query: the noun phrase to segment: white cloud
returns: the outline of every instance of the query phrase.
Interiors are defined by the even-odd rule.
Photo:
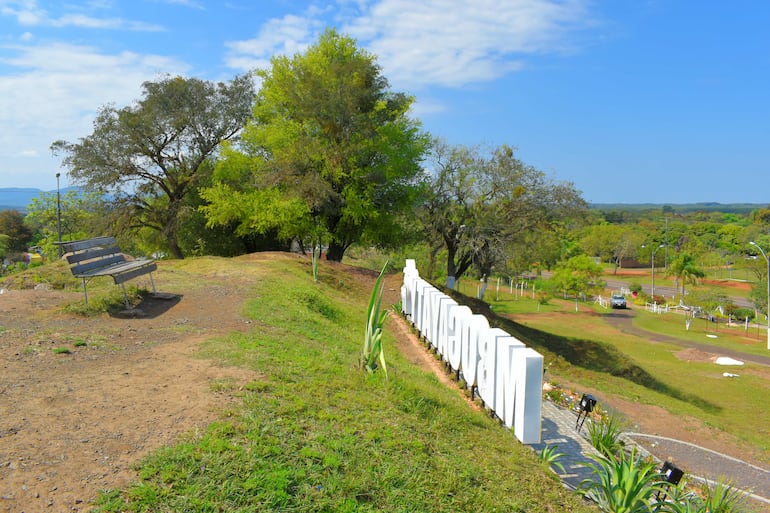
[[[270,57],[277,55],[284,55],[291,56],[306,49],[315,37],[318,30],[323,26],[321,22],[311,17],[291,15],[287,15],[282,18],[272,19],[262,26],[257,37],[246,40],[226,42],[229,53],[226,59],[227,65],[235,69],[246,70],[268,66]]]
[[[386,76],[394,83],[409,87],[432,85],[458,87],[473,83],[490,81],[523,67],[526,55],[565,51],[570,47],[566,37],[568,30],[585,22],[585,8],[582,0],[477,0],[473,3],[450,0],[425,0],[419,3],[408,0],[380,0],[342,30],[355,37],[377,56]]]
[[[40,8],[35,0],[0,0],[0,15],[15,17],[19,25],[28,26],[73,27],[95,29],[116,29],[136,31],[163,31],[163,27],[159,25],[116,18],[105,18],[90,16],[81,12],[67,12],[58,17],[52,15],[44,9]],[[85,7],[102,8],[103,4],[92,4]]]
[[[0,132],[0,159],[3,163],[0,173],[0,187],[12,182],[12,178],[23,179],[28,186],[32,182],[31,175],[36,172],[51,173],[42,168],[54,169],[56,165],[51,158],[49,147],[52,142],[59,139],[74,141],[89,134],[96,110],[107,104],[126,105],[141,97],[141,82],[158,79],[163,73],[182,74],[189,68],[180,62],[161,56],[124,52],[117,54],[104,54],[94,48],[61,43],[48,45],[1,47],[2,63],[12,71],[0,76],[0,126],[11,127]]]
[[[491,81],[525,66],[527,56],[535,54],[568,51],[570,47],[568,36],[570,29],[587,24],[585,0],[477,0],[473,2],[459,2],[455,0],[381,0],[368,3],[364,0],[337,0],[337,10],[333,14],[342,26],[339,30],[356,38],[359,44],[375,54],[386,76],[396,88],[419,88],[429,86],[461,87],[469,84]],[[267,62],[270,56],[278,54],[291,55],[312,44],[326,24],[322,18],[330,12],[311,7],[300,15],[289,15],[271,20],[265,24],[255,38],[227,43],[230,53],[226,63],[233,68],[248,69]]]

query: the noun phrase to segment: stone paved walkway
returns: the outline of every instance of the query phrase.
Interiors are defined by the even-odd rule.
[[[652,456],[660,460],[656,455],[656,448],[661,448],[664,454],[668,454],[678,450],[677,458],[690,481],[712,482],[722,478],[727,478],[738,488],[751,493],[752,504],[766,511],[770,511],[770,471],[695,445],[670,439],[659,439],[650,444],[650,436],[639,433],[633,433],[625,437],[628,442],[636,444],[642,454]],[[542,443],[531,446],[538,453],[546,446],[558,446],[557,452],[564,455],[559,461],[564,467],[564,472],[557,472],[564,484],[573,489],[577,488],[583,480],[592,478],[591,470],[584,465],[593,462],[589,455],[598,453],[591,445],[587,438],[587,422],[579,433],[576,428],[577,414],[565,408],[560,407],[549,401],[542,401]]]

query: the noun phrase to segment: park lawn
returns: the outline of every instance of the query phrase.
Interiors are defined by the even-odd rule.
[[[769,356],[770,352],[767,348],[767,329],[765,325],[750,324],[748,331],[744,323],[733,323],[729,326],[724,322],[715,323],[701,318],[693,319],[688,330],[685,316],[681,313],[665,313],[657,314],[645,311],[642,307],[637,307],[633,324],[637,327],[655,333],[675,337],[680,339],[762,356]]]
[[[561,311],[537,312],[536,302],[529,300],[530,312],[511,315],[517,323],[563,338],[565,343],[579,349],[590,341],[614,348],[621,354],[613,357],[631,365],[633,369],[629,374],[642,373],[644,380],[614,375],[612,371],[599,372],[593,368],[601,362],[590,362],[584,366],[560,364],[556,355],[549,355],[547,349],[534,347],[546,354],[546,366],[550,356],[556,364],[550,371],[553,377],[574,382],[599,395],[615,394],[625,399],[663,407],[670,412],[683,418],[692,417],[737,437],[756,449],[761,459],[770,462],[770,410],[766,406],[766,395],[770,385],[770,374],[760,366],[748,364],[738,370],[731,368],[727,370],[740,374],[740,378],[730,379],[721,376],[726,368],[711,363],[679,360],[675,355],[681,348],[670,344],[656,343],[622,332],[607,324],[595,308],[585,308],[576,314],[570,301],[550,300],[562,304]],[[493,303],[495,312],[510,310],[509,304],[516,301]],[[524,300],[514,308],[522,313]]]
[[[255,324],[251,332],[231,334],[204,342],[199,356],[254,370],[257,377],[242,390],[242,405],[187,441],[154,453],[139,466],[139,480],[127,489],[104,493],[99,511],[272,511],[345,512],[470,511],[585,512],[594,510],[563,487],[554,474],[538,462],[535,454],[485,412],[471,407],[457,391],[440,383],[435,375],[414,365],[396,350],[392,329],[386,324],[385,348],[388,372],[365,373],[357,363],[362,346],[367,300],[376,276],[344,266],[322,263],[319,283],[313,282],[309,261],[281,255],[270,261],[259,261],[260,279],[249,281],[251,292],[243,313]],[[216,264],[227,269],[226,260]]]

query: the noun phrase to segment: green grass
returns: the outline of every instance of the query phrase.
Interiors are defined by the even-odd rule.
[[[637,327],[651,332],[675,337],[683,340],[701,343],[756,355],[768,356],[766,326],[758,327],[752,323],[747,333],[743,324],[739,323],[728,326],[724,323],[715,323],[701,318],[692,320],[689,331],[686,327],[685,316],[677,313],[657,314],[647,312],[640,308],[636,308],[633,324]]]
[[[249,511],[366,512],[459,511],[520,512],[591,511],[579,498],[565,490],[554,475],[538,461],[537,456],[485,412],[471,409],[457,392],[440,384],[435,376],[414,366],[393,349],[394,343],[386,322],[384,342],[388,355],[389,376],[367,373],[357,366],[364,329],[368,296],[372,285],[346,274],[345,268],[321,265],[319,283],[313,281],[309,266],[289,258],[259,261],[259,279],[253,281],[252,298],[244,307],[244,315],[254,320],[254,332],[237,333],[205,342],[199,356],[254,370],[256,378],[242,389],[242,405],[236,413],[210,425],[202,435],[190,436],[179,444],[155,452],[138,467],[139,480],[125,490],[106,492],[100,497],[98,511]],[[185,265],[175,264],[182,273]]]

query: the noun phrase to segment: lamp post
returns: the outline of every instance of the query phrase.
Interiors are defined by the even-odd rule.
[[[60,173],[58,172],[56,173],[57,193],[57,221],[58,243],[58,255],[61,260],[63,253],[62,245],[61,218],[61,207],[60,194],[59,181]]]
[[[759,246],[756,242],[752,241],[751,240],[750,244],[756,247],[761,253],[765,259],[767,264],[767,268],[768,274],[767,278],[768,284],[768,300],[767,307],[768,305],[767,326],[767,347],[770,351],[770,260],[767,255],[763,248]]]
[[[661,244],[652,251],[651,260],[651,273],[652,277],[651,288],[651,296],[654,304],[655,300],[654,294],[655,290],[655,268],[654,263],[655,255],[657,251],[665,246],[665,244]]]

